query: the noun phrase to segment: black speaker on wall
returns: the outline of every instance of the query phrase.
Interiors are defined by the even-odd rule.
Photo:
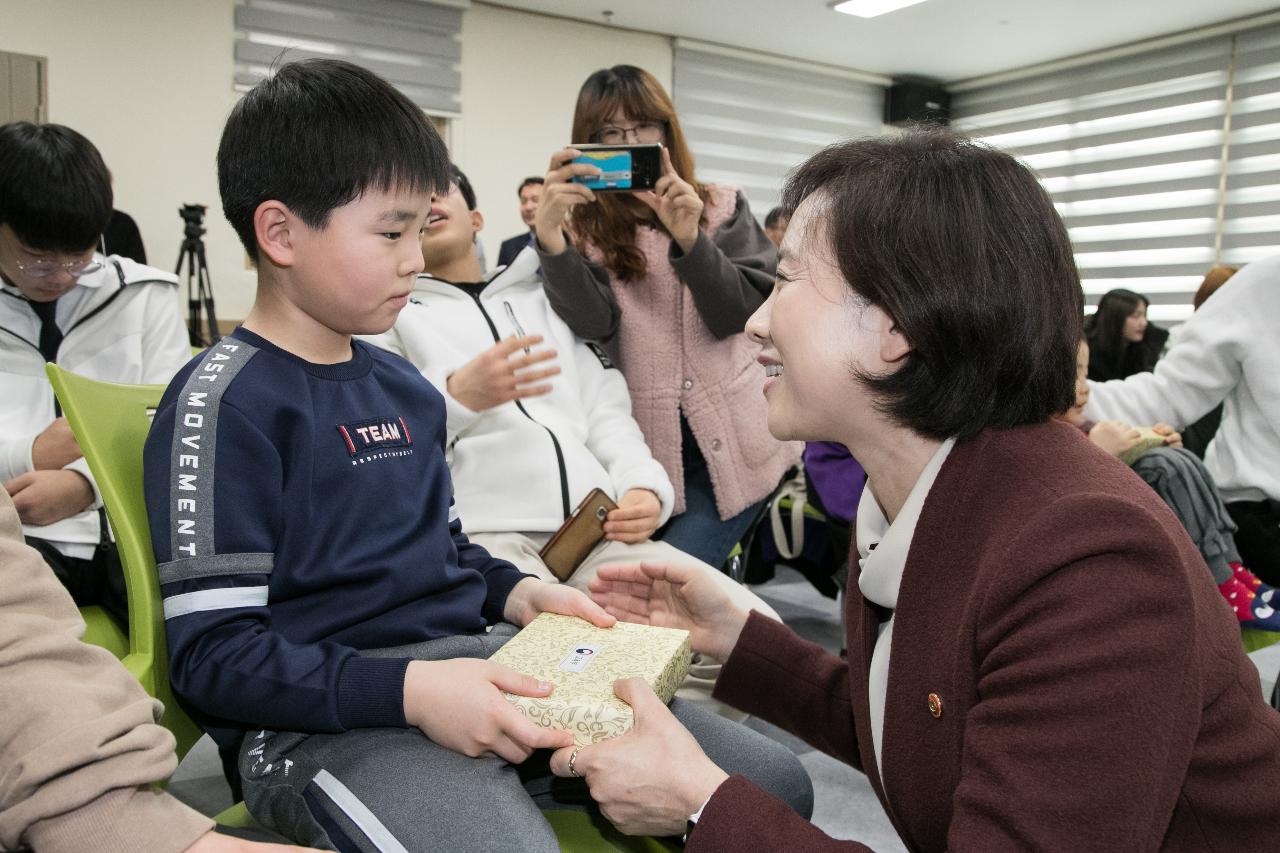
[[[887,88],[885,98],[884,122],[891,125],[922,124],[945,126],[950,122],[950,95],[942,87],[935,84],[913,81],[899,81]]]

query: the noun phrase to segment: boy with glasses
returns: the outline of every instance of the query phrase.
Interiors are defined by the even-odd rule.
[[[113,210],[110,177],[97,149],[82,135],[62,125],[16,122],[0,126],[0,396],[0,481],[17,508],[27,542],[37,549],[80,606],[99,604],[123,625],[128,623],[122,579],[93,478],[45,377],[45,362],[53,362],[70,371],[96,379],[122,383],[166,383],[190,357],[188,337],[179,312],[175,275],[95,251]]]

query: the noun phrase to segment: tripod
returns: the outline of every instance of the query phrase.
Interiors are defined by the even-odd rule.
[[[188,324],[191,346],[203,347],[210,346],[219,339],[214,303],[204,244],[202,237],[206,232],[203,223],[206,205],[187,204],[180,207],[179,212],[185,223],[184,236],[174,274],[182,276],[185,261],[186,269],[186,287],[189,313]],[[207,339],[201,334],[202,310],[207,316]]]

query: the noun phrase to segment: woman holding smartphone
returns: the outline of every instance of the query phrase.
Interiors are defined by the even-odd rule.
[[[599,174],[597,167],[571,162],[582,153],[570,146],[552,156],[535,222],[538,249],[550,303],[578,336],[602,341],[628,381],[635,416],[656,458],[663,464],[676,489],[676,515],[654,536],[712,565],[721,565],[788,468],[799,460],[799,445],[775,441],[762,426],[765,408],[753,368],[757,348],[743,334],[743,325],[769,294],[777,261],[776,250],[754,218],[742,193],[730,187],[698,183],[673,104],[657,79],[638,67],[622,65],[592,73],[579,92],[571,134],[574,142],[616,145],[662,143],[662,175],[651,192],[594,192],[572,178]],[[648,521],[622,507],[609,515],[606,532],[629,532]]]

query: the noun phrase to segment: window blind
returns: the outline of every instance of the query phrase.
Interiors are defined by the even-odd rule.
[[[673,99],[695,161],[700,181],[733,185],[742,189],[756,217],[761,220],[779,202],[783,180],[788,171],[824,145],[846,138],[880,134],[886,80],[879,82],[873,76],[797,62],[780,63],[762,55],[755,57],[744,51],[718,50],[678,39],[674,49]]]
[[[1190,316],[1192,297],[1208,268],[1218,262],[1240,264],[1276,252],[1280,228],[1280,102],[1275,89],[1280,72],[1279,29],[1272,27],[1162,48],[988,86],[953,89],[953,127],[1015,154],[1039,174],[1070,231],[1088,305],[1112,288],[1125,287],[1148,297],[1152,320],[1175,324]]]
[[[247,89],[265,77],[276,63],[316,57],[344,59],[383,76],[422,109],[437,115],[455,116],[460,113],[461,22],[464,3],[434,3],[423,0],[242,0],[235,6],[235,85]]]

